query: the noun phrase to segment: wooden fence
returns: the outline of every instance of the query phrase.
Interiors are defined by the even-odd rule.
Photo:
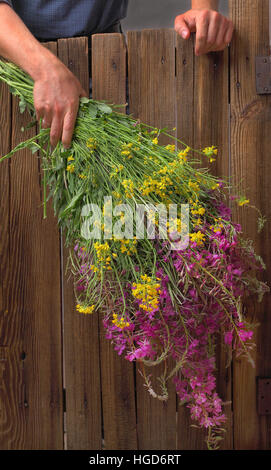
[[[2,162],[0,171],[0,449],[205,449],[201,432],[191,428],[189,414],[185,408],[179,406],[173,386],[167,403],[162,403],[150,397],[135,366],[117,355],[109,341],[105,340],[101,319],[98,315],[84,317],[75,313],[72,280],[64,276],[65,250],[62,246],[56,221],[50,208],[46,221],[42,217],[42,196],[39,160],[28,152],[22,151],[9,161]],[[171,30],[149,30],[128,32],[127,47],[121,34],[94,35],[92,49],[92,65],[93,97],[121,104],[126,103],[126,78],[128,74],[130,112],[144,121],[156,126],[176,128],[176,135],[191,146],[198,148],[208,145],[218,145],[220,156],[214,170],[217,174],[243,179],[249,197],[270,220],[261,235],[257,234],[256,215],[242,208],[238,214],[247,234],[253,239],[268,265],[264,278],[271,283],[270,246],[271,212],[269,198],[271,175],[270,141],[271,129],[271,96],[256,94],[254,64],[256,55],[269,55],[268,0],[230,0],[230,13],[236,29],[230,50],[201,57],[194,57],[193,39],[185,42]],[[252,369],[246,360],[233,358],[231,367],[226,369],[223,348],[218,353],[218,390],[223,399],[232,403],[227,406],[227,433],[222,449],[266,449],[271,447],[271,415],[261,416],[257,413],[256,376],[271,377],[271,327],[270,296],[266,296],[260,307],[251,302],[246,306],[249,316],[260,325],[257,330],[256,368]],[[1,85],[0,140],[0,154],[5,154],[20,141],[32,135],[33,128],[21,133],[21,127],[26,125],[28,117],[18,113],[18,101],[10,96],[6,87]],[[89,82],[88,69],[88,46],[86,38],[60,39],[47,45],[79,78],[87,90]]]

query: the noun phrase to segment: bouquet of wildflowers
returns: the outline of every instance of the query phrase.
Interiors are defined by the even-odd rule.
[[[215,353],[216,343],[222,332],[226,348],[239,354],[245,354],[251,362],[252,330],[242,313],[242,302],[246,296],[257,293],[259,301],[268,289],[256,276],[264,267],[263,261],[255,253],[251,242],[242,238],[241,226],[231,221],[231,211],[227,205],[230,190],[226,182],[213,176],[207,168],[199,167],[199,163],[215,161],[218,151],[214,146],[199,150],[193,150],[179,140],[169,145],[159,145],[160,136],[165,135],[172,139],[166,129],[160,130],[145,125],[127,115],[121,114],[107,104],[82,97],[70,150],[64,150],[61,142],[52,150],[49,144],[50,129],[41,129],[38,135],[20,144],[0,161],[26,146],[38,154],[42,161],[44,177],[44,211],[46,215],[46,184],[61,228],[65,230],[66,242],[70,247],[69,268],[73,274],[77,304],[75,308],[80,315],[102,314],[106,337],[112,342],[117,353],[130,361],[139,361],[146,388],[152,396],[160,400],[168,400],[167,384],[170,379],[174,381],[180,401],[190,409],[192,420],[207,430],[208,448],[217,448],[225,420],[223,404],[216,391],[216,375]],[[0,79],[9,85],[12,93],[20,97],[21,110],[27,107],[34,118],[33,81],[13,64],[0,62]],[[150,369],[160,363],[164,363],[164,371],[157,383],[152,384]],[[241,206],[250,203],[244,196],[238,196],[235,201]],[[174,369],[167,367],[174,359]]]

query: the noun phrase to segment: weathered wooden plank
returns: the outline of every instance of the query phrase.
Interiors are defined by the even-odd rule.
[[[179,138],[192,148],[201,149],[207,146],[217,145],[219,150],[217,161],[211,168],[212,173],[222,177],[228,177],[229,160],[228,137],[228,109],[229,105],[228,86],[228,50],[221,53],[213,53],[200,57],[194,56],[194,34],[189,41],[183,41],[179,35],[177,39],[176,62],[177,96],[177,118],[178,122],[177,129]],[[178,447],[182,449],[202,449],[206,448],[203,431],[190,428],[191,421],[189,417],[189,411],[184,407],[180,407],[178,413]],[[223,349],[223,343],[218,338],[217,359],[218,368],[217,375],[217,385],[219,394],[225,403],[231,400],[231,367],[226,368],[227,357]],[[232,448],[232,418],[231,406],[227,405],[225,409],[227,415],[226,436],[220,448],[228,449]],[[208,162],[203,161],[202,165],[206,167]]]
[[[106,100],[118,104],[126,104],[126,49],[124,36],[117,33],[113,33],[111,34],[105,34],[93,35],[92,40],[92,77],[93,97],[96,99]],[[124,107],[120,108],[120,112],[126,112]]]
[[[100,343],[101,365],[103,422],[104,428],[104,443],[105,449],[137,449],[136,420],[134,379],[134,369],[133,365],[123,358],[118,356],[114,350],[112,344],[105,338],[104,329],[102,322],[102,316],[100,316]],[[126,100],[126,49],[123,35],[115,33],[109,34],[94,35],[92,39],[92,75],[93,99],[107,100],[108,102],[118,104],[125,104]],[[126,108],[120,108],[123,112]]]
[[[99,340],[98,319],[95,315],[88,317],[78,314],[75,309],[75,301],[72,277],[65,275],[63,281],[64,354],[64,362],[66,397],[66,415],[67,449],[101,449],[102,445],[101,402],[99,352]],[[78,78],[87,92],[89,88],[88,59],[88,45],[87,38],[58,39],[58,56]],[[64,254],[63,259],[64,275],[68,254],[68,250],[64,245],[63,250]]]
[[[9,258],[6,300],[2,317],[1,332],[7,360],[2,382],[4,402],[2,421],[1,447],[11,449],[63,449],[62,374],[60,276],[59,237],[57,226],[49,205],[47,219],[43,221],[40,166],[37,155],[33,155],[28,151],[22,151],[10,160],[9,215]],[[22,133],[20,128],[29,122],[29,114],[20,115],[17,100],[12,99],[12,126],[11,147],[33,134],[35,129]]]
[[[257,213],[248,208],[238,209],[235,213],[238,221],[241,221],[245,234],[256,242],[256,248],[267,264],[267,270],[262,276],[270,284],[271,278],[270,261],[271,257],[270,238],[271,223],[270,225],[271,210],[269,199],[269,191],[271,175],[270,143],[271,123],[271,96],[257,96],[255,84],[255,56],[270,55],[269,40],[269,0],[230,0],[230,11],[236,30],[232,44],[230,57],[231,105],[231,165],[235,183],[243,181],[243,186],[250,201],[258,207],[267,218],[268,222],[261,234],[257,234]],[[234,361],[233,399],[234,411],[234,444],[236,449],[270,449],[271,444],[271,425],[270,417],[258,416],[256,398],[256,376],[271,376],[271,344],[270,340],[271,322],[270,314],[271,302],[271,297],[268,293],[260,306],[253,298],[245,305],[249,319],[255,323],[260,323],[255,336],[257,347],[255,352],[256,366],[254,370],[246,359],[239,359]]]
[[[175,82],[175,33],[171,30],[143,30],[142,32],[136,31],[128,32],[128,67],[130,112],[137,118],[148,124],[159,127],[167,127],[170,131],[175,125],[176,117],[175,113],[176,107]],[[138,439],[139,449],[176,449],[176,396],[174,384],[169,383],[169,398],[167,402],[161,402],[150,396],[143,385],[142,378],[137,371],[136,379],[137,405]],[[160,365],[147,370],[152,376],[153,384],[155,389],[159,388],[156,378],[164,371]]]
[[[0,275],[0,449],[8,448],[11,437],[10,426],[12,414],[14,397],[12,389],[10,396],[8,392],[11,383],[9,374],[10,370],[10,341],[8,336],[9,328],[9,322],[7,321],[8,309],[7,277],[9,268],[9,189],[10,185],[9,170],[9,161],[1,162],[0,175]],[[4,155],[9,152],[10,148],[11,126],[11,98],[7,86],[1,83],[0,86],[0,91],[2,110],[0,114],[0,155]]]

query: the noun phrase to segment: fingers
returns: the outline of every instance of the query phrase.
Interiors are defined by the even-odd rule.
[[[185,21],[184,15],[180,15],[175,18],[175,31],[185,39],[188,39],[190,36],[190,30],[186,22]]]
[[[49,74],[42,75],[40,79],[36,80],[34,86],[34,104],[36,112],[36,117],[39,122],[42,118],[41,124],[42,128],[50,128],[50,144],[55,147],[61,138],[64,147],[67,148],[70,146],[77,115],[79,104],[79,100],[80,96],[88,96],[78,80],[60,61],[57,65],[54,64],[49,70]]]
[[[223,39],[225,32],[224,24],[224,20],[222,16],[216,12],[210,18],[210,19],[207,36],[206,46],[208,50],[208,52],[213,50],[213,49],[216,45],[218,40],[218,36],[222,34],[222,39]]]
[[[78,104],[77,106],[70,110],[65,114],[63,125],[62,137],[62,141],[64,148],[68,149],[71,143],[73,133],[78,109]]]
[[[69,148],[71,143],[72,138],[78,111],[79,105],[79,98],[76,100],[72,100],[74,101],[70,103],[70,108],[66,113],[63,120],[63,123],[62,138],[61,138],[64,148]],[[88,95],[86,91],[82,88],[81,87],[80,93],[80,97],[88,97]]]
[[[42,128],[51,128],[50,135],[50,142],[53,147],[57,144],[60,139],[60,137],[64,147],[67,148],[70,146],[78,110],[79,105],[79,95],[77,99],[70,100],[66,106],[55,103],[53,110],[49,108],[47,110],[43,107],[39,107],[36,111],[36,116],[38,120],[42,119]],[[80,96],[87,96],[86,92],[82,89]]]
[[[73,100],[69,103],[69,107],[67,110],[64,115],[63,121],[62,138],[61,138],[64,148],[69,148],[71,143],[72,138],[78,111],[79,105],[79,97],[88,97],[88,95],[86,91],[82,88],[80,90],[80,94],[78,98]]]
[[[233,30],[233,23],[225,18],[221,17],[222,19],[217,30],[217,33],[216,38],[211,41],[210,42],[210,47],[209,51],[221,51],[225,49],[230,42],[232,38]]]
[[[196,55],[199,55],[207,53],[211,51],[219,51],[224,50],[231,40],[233,32],[233,23],[227,18],[217,12],[208,10],[202,12],[198,17],[196,24],[196,40],[195,51]],[[206,24],[208,21],[208,30],[206,33]],[[199,41],[197,41],[197,37],[199,34]],[[204,40],[204,35],[206,35],[206,40]]]
[[[40,105],[36,105],[36,119],[39,123],[40,119],[42,119],[42,128],[48,128],[51,126],[52,118],[52,114],[51,110],[49,106],[45,106],[41,104]]]
[[[225,49],[232,39],[233,31],[233,24],[230,20],[214,10],[208,9],[192,9],[182,15],[177,16],[175,19],[175,31],[185,39],[189,38],[191,32],[196,32],[195,51],[195,55],[201,55],[213,51],[219,51]]]
[[[52,103],[52,107],[41,105],[36,105],[36,118],[38,122],[42,118],[41,127],[44,129],[51,128],[50,135],[50,143],[54,148],[60,139],[66,149],[70,146],[79,106],[79,94],[71,99],[66,103],[57,103],[59,102]],[[80,96],[88,96],[84,89],[80,90]]]
[[[196,37],[195,50],[195,54],[198,55],[202,54],[208,51],[209,47],[209,44],[207,44],[208,33],[209,27],[210,19],[208,11],[203,11],[196,22]]]
[[[42,119],[42,128],[46,129],[51,127],[52,121],[52,114],[51,110],[49,110],[43,114]]]
[[[55,103],[53,111],[52,109],[38,108],[36,111],[37,120],[42,119],[42,128],[51,128],[50,135],[50,142],[53,147],[55,147],[61,138],[64,147],[67,148],[70,146],[79,105],[79,95],[77,99],[70,100],[66,106]],[[87,96],[86,92],[83,89],[80,96]]]
[[[56,112],[53,117],[51,126],[50,135],[50,142],[53,147],[55,147],[59,141],[61,137],[62,133],[63,125],[63,117],[62,113]]]
[[[233,34],[234,27],[232,21],[229,20],[228,25],[228,27],[226,31],[225,38],[224,40],[227,45],[230,43],[232,38]]]

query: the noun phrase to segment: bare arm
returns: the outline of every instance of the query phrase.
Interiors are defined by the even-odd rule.
[[[191,0],[191,9],[182,15],[180,15],[175,18],[175,30],[185,39],[189,38],[191,32],[196,32],[195,54],[198,55],[204,54],[209,52],[223,50],[230,43],[233,32],[233,25],[230,20],[218,12],[218,0]]]
[[[218,0],[191,0],[191,8],[194,9],[207,9],[218,10]]]
[[[50,139],[53,146],[61,139],[66,148],[69,146],[71,141],[75,121],[78,109],[80,96],[86,96],[86,92],[82,89],[81,85],[74,75],[66,68],[64,64],[49,51],[38,42],[11,7],[5,3],[0,2],[0,55],[13,62],[26,71],[34,79],[34,103],[37,115],[37,119],[43,118],[43,127],[51,127]]]

